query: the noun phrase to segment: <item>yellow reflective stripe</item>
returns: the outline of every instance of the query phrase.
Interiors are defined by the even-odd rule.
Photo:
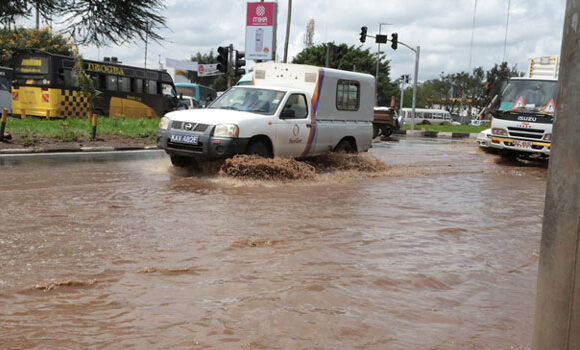
[[[510,142],[514,142],[512,141],[514,140],[510,139],[496,138],[492,138],[492,141]]]
[[[532,142],[532,145],[542,146],[546,147],[550,147],[551,144],[550,143],[538,142]]]

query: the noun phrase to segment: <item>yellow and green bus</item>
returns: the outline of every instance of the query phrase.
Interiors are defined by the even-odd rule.
[[[80,118],[92,113],[105,116],[123,116],[128,118],[145,117],[159,117],[177,108],[178,101],[173,80],[167,72],[123,65],[112,62],[106,62],[83,60],[83,69],[92,77],[95,88],[102,93],[93,101],[93,110],[90,109],[87,99],[78,87],[74,70],[75,61],[73,57],[58,55],[40,51],[33,51],[15,55],[12,88],[12,115],[16,117],[29,116],[63,118]]]

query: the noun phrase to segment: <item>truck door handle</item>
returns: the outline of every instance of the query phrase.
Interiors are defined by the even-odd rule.
[[[308,128],[311,128],[311,124],[306,124],[307,129]]]

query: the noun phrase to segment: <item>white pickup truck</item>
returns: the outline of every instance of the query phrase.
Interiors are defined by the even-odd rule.
[[[168,153],[174,166],[183,167],[199,161],[227,158],[239,153],[254,154],[265,157],[292,157],[301,158],[320,155],[330,151],[363,152],[369,150],[372,141],[375,80],[371,75],[303,65],[272,63],[257,63],[254,68],[254,77],[251,85],[236,86],[225,92],[206,109],[186,110],[170,112],[161,119],[157,136],[157,145]]]

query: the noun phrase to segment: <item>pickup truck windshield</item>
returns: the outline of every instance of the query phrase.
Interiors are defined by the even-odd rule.
[[[538,112],[548,110],[553,113],[554,106],[550,109],[548,104],[555,104],[557,89],[557,81],[524,79],[518,80],[509,80],[509,82],[502,92],[500,108],[502,111],[515,110],[525,110]]]
[[[211,109],[230,109],[258,113],[267,115],[271,115],[275,113],[286,92],[276,90],[234,87],[223,94],[208,107]]]

